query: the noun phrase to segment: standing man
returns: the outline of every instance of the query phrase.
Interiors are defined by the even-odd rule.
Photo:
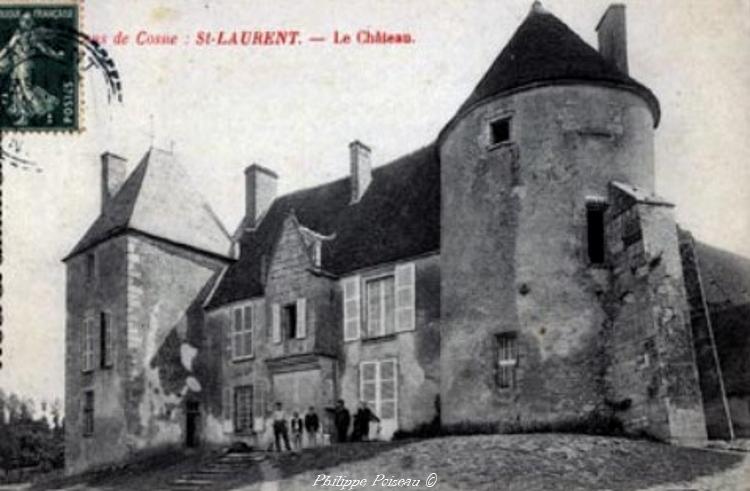
[[[375,421],[379,423],[380,419],[371,411],[365,401],[361,401],[354,419],[354,434],[353,439],[356,441],[369,440],[369,427],[370,421]]]
[[[334,410],[334,423],[336,428],[337,442],[346,442],[350,423],[350,413],[346,408],[342,399],[339,399]]]
[[[313,406],[310,406],[305,416],[304,420],[304,424],[307,435],[308,445],[314,447],[317,445],[317,434],[319,430],[320,425],[318,416],[315,411]]]
[[[277,452],[281,452],[280,438],[283,438],[286,450],[291,451],[288,432],[286,416],[282,408],[282,402],[276,402],[273,414],[273,425],[275,444]]]
[[[302,447],[303,420],[299,416],[298,412],[294,411],[292,416],[291,423],[292,443],[295,449],[296,450],[300,450]]]

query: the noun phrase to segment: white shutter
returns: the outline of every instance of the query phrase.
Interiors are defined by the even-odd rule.
[[[297,317],[296,334],[297,339],[306,338],[306,317],[307,313],[306,302],[306,298],[299,298],[296,302]]]
[[[280,305],[275,303],[272,306],[272,341],[275,343],[280,343],[281,341],[280,311]]]
[[[360,277],[356,276],[342,281],[343,299],[344,341],[349,341],[359,339],[360,335]]]
[[[415,330],[415,267],[414,263],[409,263],[396,266],[395,271],[396,314],[396,332]]]

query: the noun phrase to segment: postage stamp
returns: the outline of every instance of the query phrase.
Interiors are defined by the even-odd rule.
[[[29,2],[14,4],[0,4],[0,130],[21,132],[28,131],[77,131],[80,127],[78,57],[78,51],[73,34],[78,31],[79,15],[78,4],[74,2]]]

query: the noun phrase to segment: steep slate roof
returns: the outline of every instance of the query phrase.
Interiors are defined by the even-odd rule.
[[[229,235],[208,205],[193,186],[187,174],[172,153],[152,148],[145,155],[116,194],[105,206],[102,212],[77,244],[64,260],[68,259],[105,240],[129,230],[136,231],[216,255],[228,257],[231,245]]]
[[[261,257],[265,255],[269,261],[285,218],[293,211],[300,225],[324,235],[336,235],[333,239],[323,241],[322,270],[335,275],[342,275],[359,269],[439,250],[440,241],[440,168],[435,146],[430,145],[373,170],[373,179],[366,192],[359,202],[352,204],[349,177],[320,186],[295,192],[276,199],[257,229],[246,231],[240,240],[241,250],[240,259],[228,268],[206,308],[264,294],[260,279]]]
[[[658,101],[652,92],[646,87],[622,72],[602,57],[598,51],[589,45],[565,24],[555,16],[540,7],[534,7],[508,43],[492,64],[467,100],[463,103],[458,111],[458,115],[462,115],[474,105],[484,100],[500,94],[540,84],[588,82],[613,85],[633,92],[644,98],[651,108],[656,126],[660,118],[660,110]]]

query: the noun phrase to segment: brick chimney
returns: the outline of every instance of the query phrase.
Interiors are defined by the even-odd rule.
[[[104,210],[109,201],[113,198],[123,185],[127,177],[127,160],[124,158],[110,152],[106,152],[101,155],[101,209]]]
[[[350,155],[350,164],[351,174],[350,178],[351,186],[351,203],[357,203],[365,193],[372,179],[371,168],[371,149],[366,145],[358,140],[349,143]]]
[[[276,197],[278,176],[275,172],[257,164],[252,164],[245,169],[246,197],[246,206],[245,211],[246,223],[246,227],[255,228],[259,225],[260,221],[265,213],[270,207]]]
[[[626,33],[626,28],[625,5],[621,4],[611,4],[607,9],[596,27],[598,38],[599,52],[604,58],[620,70],[623,74],[628,74],[627,40]]]

